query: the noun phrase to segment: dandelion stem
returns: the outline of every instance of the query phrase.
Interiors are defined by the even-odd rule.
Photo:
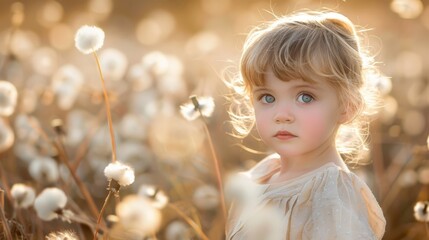
[[[101,210],[100,211],[97,221],[97,223],[95,229],[94,236],[93,240],[96,240],[97,238],[99,225],[101,221],[102,216],[104,211],[111,196],[112,192],[111,188],[110,190],[110,185],[112,180],[110,180],[109,183],[109,192],[105,200]]]
[[[9,184],[6,177],[4,169],[2,164],[0,164],[0,176],[2,185],[6,193],[6,195],[9,201],[12,202],[13,202],[12,196],[11,193]]]
[[[425,226],[426,236],[429,237],[428,223],[429,222],[425,222],[424,224]]]
[[[0,208],[0,215],[4,231],[8,240],[12,240],[12,237],[7,220],[5,216],[4,209],[2,205]],[[1,202],[4,202],[4,192],[2,189],[0,192],[0,196]]]
[[[112,123],[112,119],[111,115],[110,106],[109,100],[106,88],[104,79],[102,73],[101,67],[99,61],[99,59],[95,51],[93,51],[93,52],[97,65],[100,76],[100,78],[102,85],[103,89],[103,93],[105,101],[106,111],[109,128],[111,140],[112,150],[112,162],[114,162],[117,160],[116,155],[116,146],[113,128]]]
[[[175,211],[191,226],[196,232],[200,237],[201,239],[205,240],[209,240],[209,239],[204,233],[201,228],[198,227],[198,225],[177,207],[174,205],[169,203],[169,204],[166,205]]]
[[[227,212],[226,210],[224,194],[222,180],[220,168],[220,164],[215,151],[212,141],[211,135],[207,126],[207,124],[204,120],[204,129],[207,135],[211,152],[213,159],[215,167],[215,171],[217,179],[220,195],[221,204],[223,213],[224,219],[226,219]],[[204,118],[202,114],[200,110],[201,117],[204,119]]]
[[[59,158],[66,166],[70,172],[72,177],[78,186],[81,192],[84,196],[86,200],[89,205],[90,209],[95,217],[96,219],[98,215],[98,210],[94,201],[91,195],[86,187],[79,177],[76,174],[73,170],[71,165],[70,163],[67,159],[67,155],[65,153],[60,140],[58,139],[55,143],[57,149],[59,153]]]

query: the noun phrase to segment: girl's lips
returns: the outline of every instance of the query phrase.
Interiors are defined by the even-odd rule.
[[[291,133],[287,131],[278,131],[274,136],[274,137],[279,139],[281,140],[285,140],[290,139],[296,137],[296,136]]]

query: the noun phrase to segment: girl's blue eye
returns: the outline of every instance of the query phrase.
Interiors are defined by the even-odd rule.
[[[261,101],[264,103],[272,103],[276,100],[275,99],[272,95],[266,94],[261,97]]]
[[[311,95],[303,93],[299,95],[298,98],[298,102],[305,103],[309,103],[313,101],[314,99]]]

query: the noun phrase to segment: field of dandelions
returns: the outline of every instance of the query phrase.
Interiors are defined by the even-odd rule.
[[[234,74],[245,35],[254,25],[295,9],[328,7],[339,10],[359,25],[370,28],[368,41],[382,71],[389,77],[372,82],[384,99],[383,107],[371,126],[371,144],[366,158],[368,165],[352,169],[368,183],[379,201],[387,220],[385,239],[429,239],[429,102],[428,61],[429,7],[421,0],[363,1],[311,0],[302,1],[222,0],[150,1],[77,0],[73,1],[38,0],[17,1],[1,0],[0,8],[0,239],[162,239],[173,240],[196,239],[224,239],[225,219],[230,201],[246,188],[233,174],[252,167],[264,155],[252,153],[247,147],[261,153],[267,151],[255,136],[241,141],[232,137],[227,114],[228,104],[225,97],[229,92],[223,81]]]

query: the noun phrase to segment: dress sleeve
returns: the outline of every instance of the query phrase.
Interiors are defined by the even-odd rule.
[[[382,239],[385,227],[385,220],[381,209],[372,193],[365,183],[352,173],[337,171],[328,175],[330,176],[323,179],[313,193],[313,200],[307,206],[311,208],[311,214],[305,225],[302,233],[303,235],[302,239],[309,239],[329,240],[336,239],[359,240],[363,239],[368,240],[377,240]]]

